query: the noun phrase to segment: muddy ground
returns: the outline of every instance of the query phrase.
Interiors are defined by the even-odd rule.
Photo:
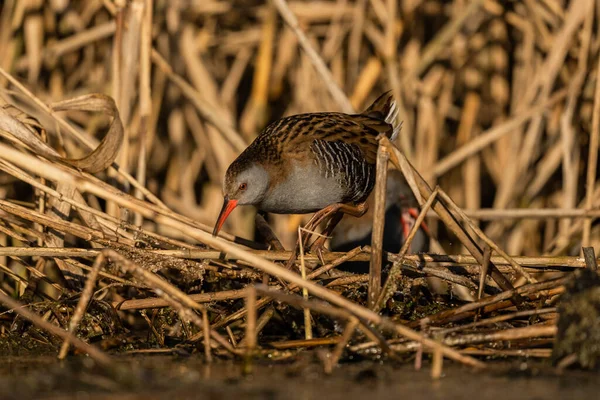
[[[115,378],[110,376],[86,357],[73,357],[61,363],[51,356],[31,357],[0,357],[0,399],[71,399],[189,399],[193,398],[212,399],[313,399],[324,398],[328,400],[371,399],[492,399],[496,398],[511,399],[597,398],[600,385],[597,372],[567,371],[560,373],[545,362],[537,360],[490,362],[490,371],[478,372],[447,361],[444,365],[444,376],[438,380],[431,380],[429,365],[425,363],[422,370],[416,371],[411,363],[378,362],[368,361],[347,362],[335,369],[332,375],[325,375],[314,354],[306,353],[304,357],[291,363],[254,362],[252,374],[243,374],[241,364],[221,361],[208,365],[198,356],[121,356],[120,361],[128,367]]]

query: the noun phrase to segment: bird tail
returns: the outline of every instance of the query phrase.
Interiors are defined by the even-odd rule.
[[[384,93],[373,102],[371,106],[366,109],[363,113],[365,115],[382,120],[391,125],[393,128],[390,140],[395,140],[402,126],[402,121],[398,121],[398,111],[397,102],[393,95],[391,90]]]

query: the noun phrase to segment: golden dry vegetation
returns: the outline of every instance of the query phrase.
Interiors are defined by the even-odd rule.
[[[324,366],[329,371],[345,353],[361,353],[375,347],[383,354],[433,352],[433,375],[440,376],[442,356],[470,365],[483,366],[481,355],[550,357],[552,339],[556,334],[556,301],[573,269],[586,267],[580,247],[599,246],[600,187],[596,178],[600,116],[600,50],[599,3],[591,0],[452,0],[338,0],[334,1],[162,0],[4,0],[0,10],[0,302],[12,309],[23,303],[35,305],[17,312],[35,323],[45,344],[67,354],[69,342],[104,365],[114,365],[110,353],[124,348],[106,343],[111,336],[131,338],[130,332],[147,331],[145,340],[131,339],[131,353],[154,347],[169,352],[169,337],[193,349],[199,344],[207,359],[249,355],[291,358],[300,347],[324,346],[331,353]],[[286,115],[318,111],[359,112],[384,91],[391,89],[399,103],[403,126],[398,142],[381,144],[391,155],[391,168],[401,169],[424,206],[433,238],[431,255],[383,254],[393,264],[379,302],[367,308],[366,293],[381,278],[335,271],[343,260],[381,258],[381,248],[360,248],[348,253],[327,253],[324,267],[310,254],[292,271],[282,268],[290,253],[283,250],[256,250],[254,213],[251,207],[234,211],[220,240],[209,235],[222,203],[221,182],[227,166],[269,122]],[[269,216],[269,224],[285,248],[291,249],[304,216]],[[455,289],[461,299],[428,290],[431,276]],[[20,317],[5,313],[0,316],[0,340],[15,334],[9,329]],[[344,322],[345,329],[334,329],[330,318]],[[233,244],[234,235],[246,239],[246,246]],[[18,334],[31,333],[32,327],[19,325]],[[499,329],[486,329],[499,321],[510,321]]]

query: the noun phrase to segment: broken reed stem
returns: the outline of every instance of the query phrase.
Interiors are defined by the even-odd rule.
[[[483,208],[478,210],[462,210],[469,218],[484,221],[488,221],[512,219],[518,220],[535,219],[558,219],[569,218],[573,219],[584,218],[591,219],[600,217],[600,210],[596,209],[590,209],[536,208],[498,209],[487,209]]]
[[[470,323],[454,327],[436,330],[436,335],[448,335],[448,334],[462,331],[477,327],[494,324],[501,322],[507,321],[514,318],[536,316],[551,313],[557,313],[557,307],[548,307],[544,308],[531,310],[519,311],[507,314],[500,315],[483,319]]]
[[[139,134],[139,150],[138,161],[136,171],[136,178],[140,185],[146,187],[147,164],[146,160],[147,156],[147,139],[152,110],[151,71],[152,31],[153,13],[153,0],[145,0],[144,5],[144,11],[140,36],[140,46],[139,95],[139,109],[140,115]],[[143,220],[143,216],[139,213],[135,213],[134,225],[138,226],[142,226]],[[135,189],[135,197],[141,199],[143,195],[139,189]]]
[[[297,231],[299,240],[300,264],[301,276],[303,280],[307,280],[306,273],[306,267],[304,259],[304,249],[302,237],[302,228],[299,226]],[[312,323],[311,318],[310,309],[306,308],[303,311],[304,319],[305,335],[305,339],[309,340],[313,338],[312,329]],[[306,288],[302,288],[302,294],[304,299],[308,301],[308,291]]]
[[[595,252],[593,247],[585,247],[582,249],[584,256],[584,257],[586,264],[586,268],[593,272],[597,272],[598,268],[597,261],[595,257]]]
[[[68,330],[70,334],[64,341],[59,352],[58,358],[62,360],[66,357],[69,347],[70,338],[75,334],[78,326],[92,297],[97,278],[101,268],[103,268],[105,264],[105,258],[103,254],[99,254],[93,264],[91,273],[87,277],[87,279],[79,300],[72,317],[69,322],[69,328]]]
[[[437,349],[433,351],[433,356],[431,370],[431,378],[433,379],[437,379],[441,378],[442,374],[443,364],[443,357],[442,353],[438,350]]]
[[[373,218],[373,223],[371,249],[372,247],[369,273],[368,296],[368,308],[374,308],[381,289],[381,276],[384,226],[385,222],[387,179],[387,173],[389,154],[387,150],[379,144],[377,153],[376,170],[375,195],[375,204]]]
[[[247,312],[246,321],[245,344],[246,344],[245,357],[246,368],[250,368],[249,364],[251,363],[253,354],[257,346],[256,327],[257,309],[256,305],[257,295],[256,297],[257,292],[254,286],[250,286],[247,290],[246,301],[246,306]]]
[[[115,309],[123,311],[130,310],[148,309],[166,307],[170,304],[160,298],[146,298],[144,299],[136,299],[126,300],[119,302],[113,302],[112,304]],[[198,303],[211,303],[217,301],[223,301],[243,298],[246,296],[245,289],[237,289],[235,290],[231,290],[216,292],[193,294],[189,295],[190,299]]]
[[[489,246],[485,246],[483,256],[483,262],[481,265],[479,284],[477,297],[477,301],[481,299],[483,295],[485,286],[485,280],[489,270],[489,266],[492,254],[492,250]]]

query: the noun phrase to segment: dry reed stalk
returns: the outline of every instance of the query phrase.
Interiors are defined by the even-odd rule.
[[[582,250],[585,260],[586,264],[586,268],[592,271],[596,272],[598,269],[597,261],[595,256],[595,252],[593,247],[584,247]]]
[[[483,326],[505,321],[515,318],[526,316],[541,315],[548,313],[556,313],[557,309],[553,307],[531,310],[520,311],[479,320],[475,322],[451,328],[442,329],[436,332],[436,334],[441,334],[445,335],[456,332],[470,329],[471,328]]]
[[[6,247],[0,249],[0,256],[35,256],[58,257],[74,257],[95,258],[103,249],[59,248]],[[537,256],[533,257],[521,256],[515,256],[511,258],[521,266],[541,270],[560,267],[571,269],[585,268],[586,264],[583,258],[576,256]],[[340,264],[349,261],[370,261],[370,252],[368,248],[357,248],[349,252],[335,252],[325,253],[322,258],[330,264],[321,267],[308,274],[307,278],[312,279],[334,268]],[[419,254],[417,255],[404,255],[404,260],[418,266],[420,262],[428,264],[441,264],[469,266],[478,263],[474,257],[466,255]],[[196,260],[218,260],[222,257],[220,251],[190,248],[183,250],[148,250],[147,253],[165,257],[171,257]],[[273,261],[287,261],[292,253],[288,251],[270,251],[254,250],[250,252],[266,260]],[[491,256],[492,262],[500,267],[508,266],[509,262],[505,258],[498,256]],[[395,254],[385,253],[386,259],[391,262],[399,261],[400,257]],[[306,254],[305,261],[312,262],[320,261],[316,255]],[[225,260],[232,261],[238,261],[238,257],[225,254]],[[429,266],[425,265],[426,270]]]
[[[368,302],[369,308],[374,308],[377,302],[381,289],[381,278],[382,252],[386,205],[387,172],[388,166],[389,154],[385,148],[379,145],[377,154],[375,192],[375,203],[373,217],[373,222],[371,248],[372,247],[369,274],[368,297]]]
[[[480,343],[487,343],[497,341],[505,341],[545,337],[555,337],[557,329],[555,326],[536,326],[531,326],[520,328],[516,328],[492,333],[472,334],[467,334],[445,339],[443,342],[449,345],[462,345]]]
[[[244,368],[248,373],[251,369],[251,365],[253,354],[257,346],[256,320],[257,316],[257,309],[256,304],[257,292],[255,288],[251,286],[246,291],[246,309],[248,310],[246,318],[246,332],[244,340],[246,344],[245,355],[245,364]]]
[[[596,80],[594,99],[594,104],[592,118],[592,126],[591,130],[588,157],[586,176],[586,189],[585,206],[586,210],[591,210],[593,203],[593,194],[596,183],[596,172],[598,161],[599,135],[598,131],[600,131],[600,79],[597,78],[600,76],[600,55],[597,61]],[[590,218],[584,222],[582,246],[590,246],[590,240],[592,219]]]
[[[306,308],[303,311],[304,316],[305,338],[307,340],[313,339],[312,324],[312,320],[310,312],[310,309]],[[303,240],[299,240],[300,271],[302,279],[305,280],[307,279],[306,268],[304,257],[304,251]],[[306,288],[302,288],[302,295],[305,300],[308,300],[308,292]],[[302,239],[302,228],[298,226],[298,237]]]
[[[475,302],[473,302],[457,308],[424,318],[420,321],[429,325],[441,322],[447,319],[452,319],[453,316],[467,312],[476,310],[511,298],[514,294],[525,295],[559,287],[565,284],[567,280],[566,278],[558,278],[538,283],[525,285],[510,291],[505,291],[497,295],[489,296]]]
[[[114,302],[113,305],[115,309],[124,311],[128,310],[147,309],[166,307],[170,304],[159,298],[147,298],[143,299],[133,299],[120,302]],[[198,303],[210,303],[218,301],[222,301],[243,298],[246,294],[244,289],[233,290],[207,293],[193,294],[189,295],[190,299]]]

